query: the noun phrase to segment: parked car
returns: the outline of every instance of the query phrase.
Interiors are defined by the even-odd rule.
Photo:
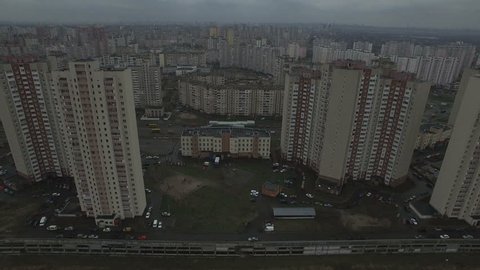
[[[150,211],[149,213],[148,211],[145,216],[146,219],[149,219],[151,215]]]
[[[273,232],[274,230],[274,224],[272,223],[266,223],[265,226],[264,231],[267,232]]]
[[[413,217],[409,219],[410,224],[414,225],[418,225],[418,221],[414,218]]]
[[[171,215],[171,213],[167,211],[164,211],[160,214],[165,217],[170,217]]]
[[[472,239],[475,238],[471,235],[462,235],[462,238],[465,239]]]
[[[443,234],[439,236],[441,237],[439,238],[444,239],[448,239],[451,237],[447,234]]]
[[[41,217],[41,218],[38,225],[41,227],[45,226],[47,221],[47,217],[45,216]]]
[[[158,226],[158,221],[156,218],[153,222],[152,226],[153,228],[157,228]]]
[[[137,238],[137,240],[147,240],[147,236],[145,235],[139,235]]]
[[[248,241],[254,242],[252,241],[258,241],[258,238],[256,237],[248,237]]]
[[[311,199],[315,198],[314,197],[312,194],[308,193],[306,193],[305,196]]]
[[[105,232],[111,232],[111,228],[107,227],[105,229],[104,227],[102,231]]]
[[[72,226],[67,226],[69,227],[65,227],[64,230],[67,231],[73,231],[74,229],[74,227]]]
[[[55,225],[51,225],[46,228],[48,231],[55,231],[59,228]]]

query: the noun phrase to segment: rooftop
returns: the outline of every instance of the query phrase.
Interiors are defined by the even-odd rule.
[[[273,207],[273,213],[275,217],[293,216],[300,216],[298,217],[305,216],[315,216],[316,214],[315,208],[309,207],[285,207],[277,208]]]
[[[266,130],[262,129],[250,128],[246,128],[226,126],[205,126],[207,127],[190,128],[184,129],[181,136],[190,136],[197,135],[201,136],[220,137],[225,133],[230,133],[230,137],[251,137],[255,136],[264,137],[270,137],[270,133]]]

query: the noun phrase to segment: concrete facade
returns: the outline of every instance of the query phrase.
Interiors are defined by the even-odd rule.
[[[56,129],[55,120],[52,113],[53,107],[47,63],[35,63],[28,60],[18,59],[11,59],[10,63],[0,65],[0,116],[12,154],[18,174],[32,181],[37,182],[52,176],[62,176],[69,171],[62,164],[56,140]]]
[[[69,63],[69,70],[52,72],[52,84],[56,97],[57,110],[62,136],[63,150],[76,185],[81,208],[90,217],[116,216],[121,219],[142,215],[146,205],[145,195],[134,105],[131,69],[111,70],[100,70],[98,61],[80,61]]]
[[[463,95],[459,101],[460,103],[449,144],[431,198],[430,203],[440,214],[451,218],[455,218],[464,220],[470,224],[476,226],[480,225],[480,188],[478,184],[480,181],[480,127],[480,75],[478,73],[469,77],[464,76],[465,84],[465,89]]]
[[[319,177],[341,184],[348,180],[365,180],[380,179],[387,185],[394,185],[406,177],[414,149],[419,127],[429,91],[429,84],[414,81],[409,74],[393,72],[387,69],[379,68],[371,69],[358,62],[340,62],[330,65],[322,65],[313,70],[292,71],[286,76],[284,110],[283,114],[281,148],[284,159],[308,166],[317,172]]]
[[[201,127],[199,128],[193,128],[184,130],[181,137],[181,150],[182,156],[201,157],[208,157],[215,153],[226,157],[241,157],[270,159],[270,146],[271,138],[268,131],[259,129],[234,127]]]
[[[181,104],[208,114],[233,115],[237,115],[248,116],[253,115],[268,116],[281,115],[282,111],[283,95],[283,87],[271,84],[271,82],[260,83],[256,80],[226,79],[225,76],[212,74],[205,76],[194,76],[180,79],[178,84],[179,98]]]

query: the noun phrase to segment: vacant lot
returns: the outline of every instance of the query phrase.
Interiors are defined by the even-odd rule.
[[[308,232],[324,238],[342,238],[359,232],[368,234],[377,232],[406,231],[410,230],[396,216],[395,206],[383,204],[374,199],[365,199],[352,208],[345,208],[339,209],[321,206],[323,202],[332,202],[337,206],[346,204],[355,193],[355,187],[348,187],[344,192],[345,196],[340,197],[326,194],[318,193],[313,190],[314,180],[308,177],[306,186],[314,195],[315,199],[308,199],[305,195],[305,191],[301,189],[301,177],[293,169],[284,173],[272,172],[270,160],[234,160],[218,168],[210,167],[206,168],[202,166],[202,160],[187,159],[184,166],[160,165],[150,167],[145,174],[146,186],[160,192],[163,196],[161,208],[172,212],[169,230],[180,233],[257,233],[261,231],[265,221],[272,220],[272,207],[303,206],[315,207],[317,211],[317,217],[313,220],[279,220],[275,221],[277,233],[285,233],[302,234]],[[284,188],[285,193],[297,197],[295,205],[282,204],[279,199],[260,196],[256,202],[251,202],[249,194],[251,189],[261,190],[262,185],[266,180],[283,185],[286,178],[296,177],[293,187]]]

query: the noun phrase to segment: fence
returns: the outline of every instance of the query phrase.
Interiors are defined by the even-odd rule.
[[[363,240],[335,241],[292,241],[258,242],[205,242],[155,241],[79,239],[2,239],[0,243],[0,254],[93,254],[116,255],[172,256],[283,256],[357,254],[402,254],[425,253],[471,253],[480,252],[480,240],[445,239]]]

